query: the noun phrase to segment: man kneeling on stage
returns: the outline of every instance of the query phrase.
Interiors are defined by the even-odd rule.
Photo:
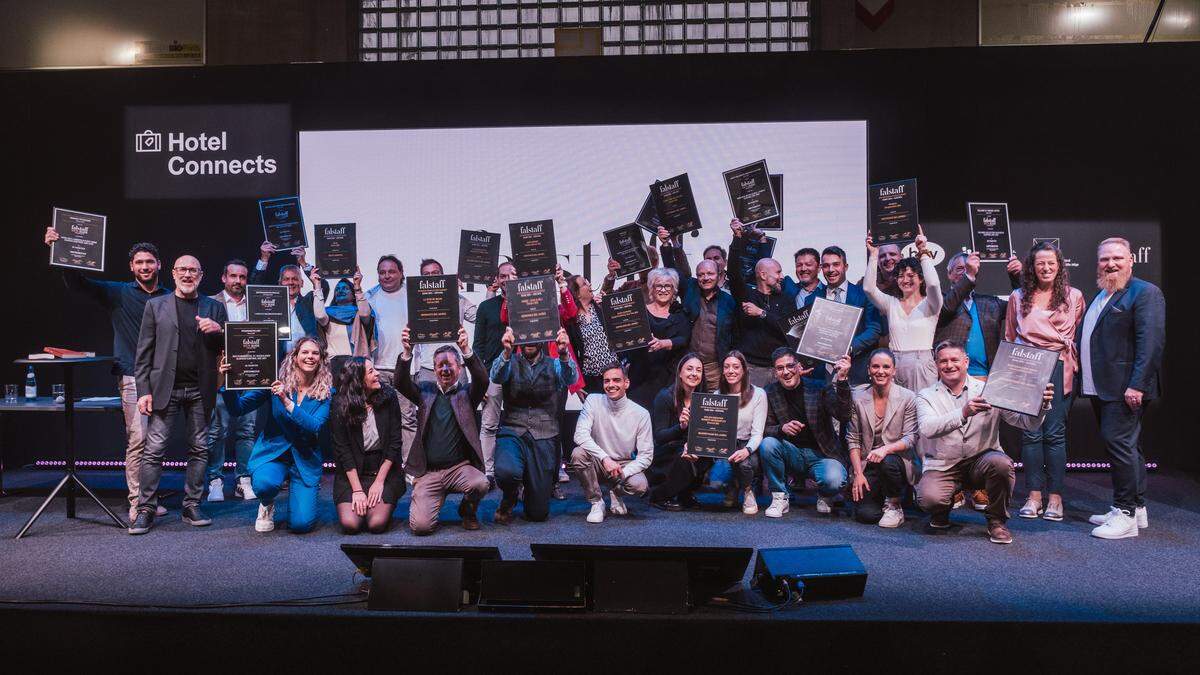
[[[571,457],[570,467],[579,481],[592,508],[586,518],[589,523],[602,523],[606,512],[600,484],[610,488],[611,512],[615,515],[624,515],[628,512],[621,496],[642,496],[648,489],[648,482],[644,472],[653,459],[653,438],[649,411],[625,396],[630,384],[627,373],[622,366],[614,364],[606,369],[602,376],[603,394],[588,394],[580,412],[574,436],[576,446]]]
[[[479,429],[474,412],[486,393],[488,380],[481,361],[470,349],[466,331],[460,326],[456,346],[444,345],[434,352],[433,360],[436,382],[414,382],[410,370],[413,354],[408,327],[401,332],[402,353],[395,367],[395,386],[400,393],[419,408],[416,433],[404,467],[414,481],[409,514],[409,527],[418,536],[430,534],[437,528],[439,512],[448,493],[456,492],[464,494],[458,510],[464,530],[476,530],[480,528],[476,515],[477,506],[490,488],[485,476]],[[464,364],[470,376],[469,388],[459,382]]]
[[[1021,429],[1031,431],[1040,428],[1053,396],[1053,384],[1047,384],[1043,398],[1043,406],[1037,417],[993,408],[982,396],[984,381],[968,376],[969,359],[962,343],[943,341],[933,348],[940,381],[920,391],[917,397],[918,447],[923,457],[923,473],[916,490],[919,507],[930,514],[929,527],[936,529],[948,528],[953,495],[961,489],[971,490],[981,488],[987,491],[989,502],[985,510],[989,540],[998,544],[1010,544],[1013,538],[1006,526],[1008,501],[1015,483],[1014,462],[998,447],[999,420]]]

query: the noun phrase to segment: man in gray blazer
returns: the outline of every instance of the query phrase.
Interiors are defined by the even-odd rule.
[[[873,351],[868,358],[868,383],[852,390],[852,411],[846,437],[853,474],[851,495],[856,505],[855,516],[859,522],[890,528],[898,527],[905,521],[901,500],[906,487],[918,483],[920,472],[915,450],[917,435],[917,410],[915,393],[893,382],[895,371],[895,357],[889,349],[881,348]]]
[[[157,504],[157,489],[161,478],[163,457],[175,417],[182,413],[187,423],[189,445],[182,515],[183,522],[196,526],[209,525],[213,521],[198,508],[203,492],[207,458],[207,427],[215,402],[218,380],[217,364],[223,347],[223,325],[228,317],[223,303],[197,293],[203,273],[199,260],[187,254],[176,260],[173,267],[176,292],[147,301],[141,322],[135,361],[135,374],[139,411],[149,417],[140,480],[137,515],[129,529],[129,534],[143,534],[153,526]]]

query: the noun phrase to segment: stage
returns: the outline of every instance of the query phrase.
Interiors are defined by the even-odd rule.
[[[467,662],[542,647],[546,663],[567,666],[576,659],[560,649],[613,639],[625,641],[652,625],[653,635],[627,649],[657,654],[666,635],[696,642],[681,648],[700,665],[766,657],[771,650],[837,649],[802,662],[851,665],[844,652],[872,634],[913,657],[930,658],[946,667],[1011,637],[1025,642],[1002,648],[1040,654],[1039,664],[1093,662],[1105,666],[1145,656],[1133,645],[1166,645],[1150,669],[1176,670],[1197,655],[1196,641],[1179,640],[1200,625],[1200,485],[1189,476],[1154,471],[1149,477],[1149,527],[1136,539],[1105,541],[1090,537],[1086,516],[1106,509],[1109,491],[1107,474],[1069,474],[1064,523],[1011,519],[1015,543],[1006,547],[987,542],[982,513],[955,510],[950,532],[930,535],[916,510],[897,531],[855,523],[847,514],[817,515],[811,493],[793,500],[792,512],[778,520],[719,509],[719,494],[704,493],[705,511],[668,514],[631,499],[631,514],[593,526],[583,521],[588,507],[575,483],[565,484],[568,500],[555,503],[548,523],[491,524],[499,495],[494,490],[480,508],[483,530],[469,533],[458,528],[455,498],[443,511],[443,528],[431,537],[415,538],[401,520],[387,535],[343,536],[336,526],[327,477],[322,489],[322,527],[307,535],[253,532],[257,502],[231,501],[205,505],[216,521],[208,528],[192,528],[179,521],[179,494],[166,501],[171,512],[146,536],[132,537],[106,523],[96,506],[81,501],[79,519],[68,521],[60,499],[20,542],[11,539],[57,477],[54,472],[23,470],[6,474],[7,497],[0,499],[0,597],[12,647],[34,651],[62,630],[98,648],[104,638],[125,639],[142,627],[168,657],[170,640],[184,632],[229,648],[243,630],[282,640],[294,630],[320,630],[323,641],[358,640],[395,629],[404,635],[446,640],[448,629],[483,640],[458,655]],[[348,542],[426,545],[495,545],[506,559],[530,559],[529,543],[780,547],[846,543],[852,545],[870,574],[862,599],[810,603],[764,616],[704,607],[687,616],[545,615],[488,614],[469,608],[453,616],[369,612],[353,595],[362,581],[337,545]],[[121,506],[122,476],[115,472],[85,472],[85,478],[115,510]],[[319,596],[347,604],[303,607],[268,606],[271,602]],[[853,658],[886,665],[896,654],[885,649],[855,654]],[[179,489],[182,475],[169,471],[164,488]],[[1076,641],[1092,645],[1086,652],[1075,652]],[[1119,650],[1108,636],[1123,635]],[[282,504],[276,520],[287,518]]]

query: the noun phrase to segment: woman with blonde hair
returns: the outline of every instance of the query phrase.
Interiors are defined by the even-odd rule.
[[[655,396],[665,387],[672,384],[675,363],[686,350],[691,335],[691,323],[677,301],[679,286],[679,275],[674,269],[654,268],[648,275],[648,299],[646,305],[650,330],[652,337],[646,348],[623,352],[629,361],[629,374],[632,385],[627,394],[629,398],[648,410],[653,408]]]

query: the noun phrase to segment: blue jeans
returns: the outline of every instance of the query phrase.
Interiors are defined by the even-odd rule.
[[[800,448],[789,442],[772,437],[765,437],[758,448],[772,493],[787,492],[786,475],[791,474],[801,479],[812,478],[817,484],[818,493],[824,497],[833,496],[842,490],[847,481],[847,472],[844,466],[837,460],[820,456],[812,448]]]
[[[318,522],[317,506],[319,486],[304,486],[297,466],[291,460],[289,455],[285,453],[278,458],[260,466],[252,473],[252,487],[262,504],[267,505],[274,503],[285,477],[290,478],[288,501],[288,518],[289,530],[294,533],[305,533],[314,529]]]
[[[229,434],[233,432],[235,440],[236,477],[250,476],[246,466],[255,441],[255,424],[257,411],[252,411],[240,417],[231,418],[222,396],[218,396],[209,424],[207,437],[208,459],[206,474],[206,482],[223,477],[223,466],[225,459],[226,441]]]
[[[1024,467],[1025,483],[1027,490],[1061,495],[1065,479],[1066,463],[1066,435],[1068,415],[1074,400],[1074,390],[1069,396],[1063,397],[1063,364],[1061,359],[1055,367],[1051,380],[1054,386],[1054,397],[1040,429],[1023,432],[1021,457]]]
[[[506,500],[515,501],[518,488],[524,486],[523,501],[525,520],[539,522],[548,519],[551,494],[557,481],[559,456],[559,436],[537,441],[527,432],[518,437],[506,428],[502,428],[497,437],[494,456],[496,481]]]

